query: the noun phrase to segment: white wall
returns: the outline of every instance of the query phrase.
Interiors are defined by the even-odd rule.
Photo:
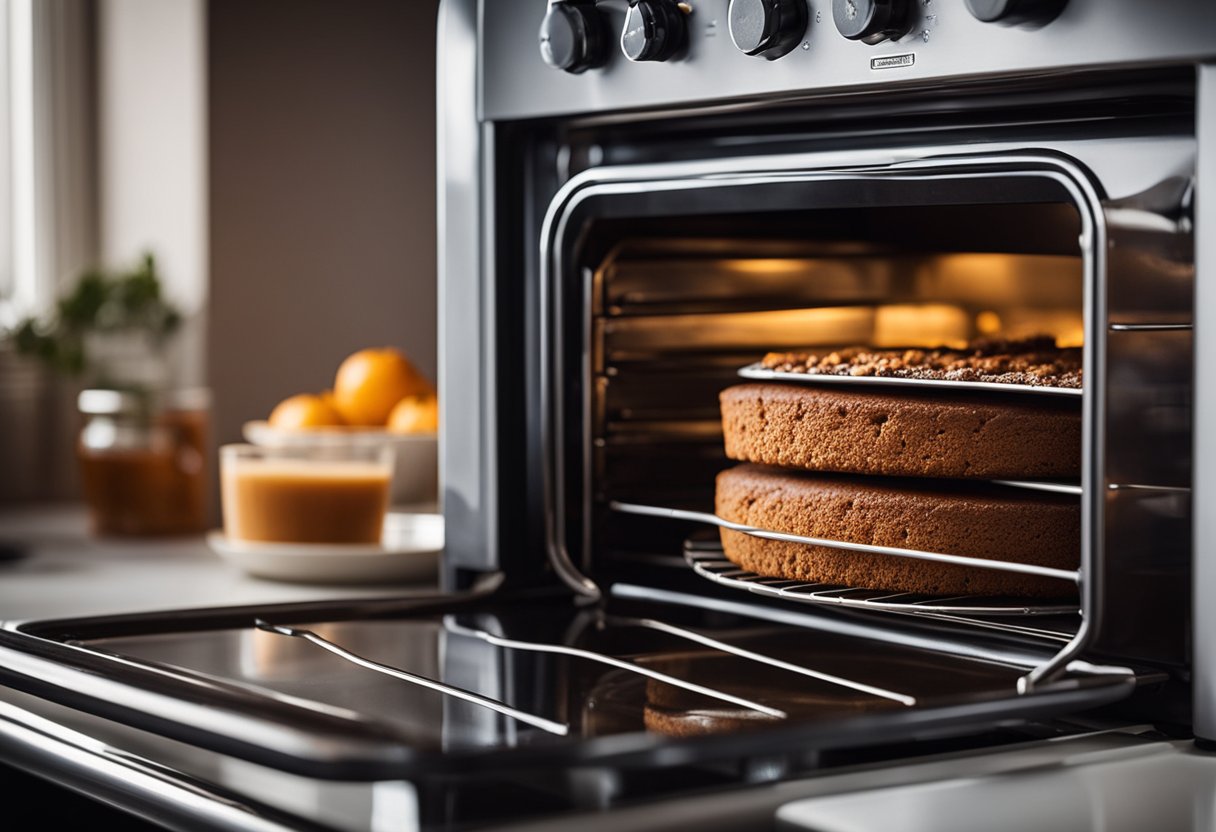
[[[203,310],[207,298],[206,107],[206,24],[204,0],[100,0],[98,7],[99,169],[100,257],[109,267],[134,262],[145,249],[155,253],[169,296],[190,316]]]

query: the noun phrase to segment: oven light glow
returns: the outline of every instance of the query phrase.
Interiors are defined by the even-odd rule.
[[[873,336],[870,342],[877,347],[898,347],[911,346],[934,347],[939,346],[960,347],[965,345],[970,334],[972,321],[969,314],[961,307],[949,304],[892,304],[878,307],[876,311]]]
[[[920,296],[942,298],[991,310],[1017,305],[1030,305],[1042,308],[1081,308],[1083,288],[1081,258],[1069,256],[990,253],[961,253],[939,255],[923,259],[917,274],[917,286]]]
[[[790,258],[747,258],[721,261],[723,267],[737,273],[756,275],[784,275],[806,271],[814,266],[814,259]]]
[[[975,325],[976,331],[980,334],[989,336],[994,335],[1001,331],[1002,323],[1000,316],[995,312],[990,310],[986,310],[976,314]]]

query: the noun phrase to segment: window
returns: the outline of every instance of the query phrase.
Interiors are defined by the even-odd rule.
[[[25,316],[44,312],[53,302],[60,281],[68,280],[96,259],[94,190],[92,104],[94,94],[92,56],[92,4],[71,0],[0,0],[0,328]]]
[[[34,0],[0,0],[0,325],[11,324],[16,318],[37,308],[41,300],[37,278],[34,189],[35,185],[34,136]]]
[[[12,240],[13,204],[11,168],[11,159],[10,54],[10,0],[0,0],[0,307],[11,298],[13,291],[13,263]],[[0,318],[0,325],[6,323]]]

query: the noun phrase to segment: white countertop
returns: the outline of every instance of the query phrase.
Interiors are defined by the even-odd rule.
[[[434,584],[355,586],[312,585],[278,582],[248,576],[213,553],[201,537],[142,539],[94,538],[89,534],[85,510],[76,506],[9,509],[0,512],[0,620],[24,620],[151,611],[176,608],[226,606],[349,598],[392,597],[435,589]],[[15,548],[23,553],[16,559],[3,558],[7,550]]]

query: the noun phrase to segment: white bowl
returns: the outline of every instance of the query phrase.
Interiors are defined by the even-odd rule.
[[[230,540],[221,529],[208,533],[207,542],[217,554],[251,575],[276,580],[305,583],[354,584],[412,581],[433,581],[437,573],[438,561],[444,542],[444,522],[441,515],[388,513],[382,543],[369,545],[276,543]]]
[[[334,427],[289,430],[271,426],[267,421],[247,421],[243,427],[243,435],[248,442],[265,447],[315,446],[328,447],[346,447],[387,446],[393,448],[395,459],[391,490],[390,502],[393,506],[432,504],[438,501],[438,451],[437,434],[395,434],[381,429]]]

